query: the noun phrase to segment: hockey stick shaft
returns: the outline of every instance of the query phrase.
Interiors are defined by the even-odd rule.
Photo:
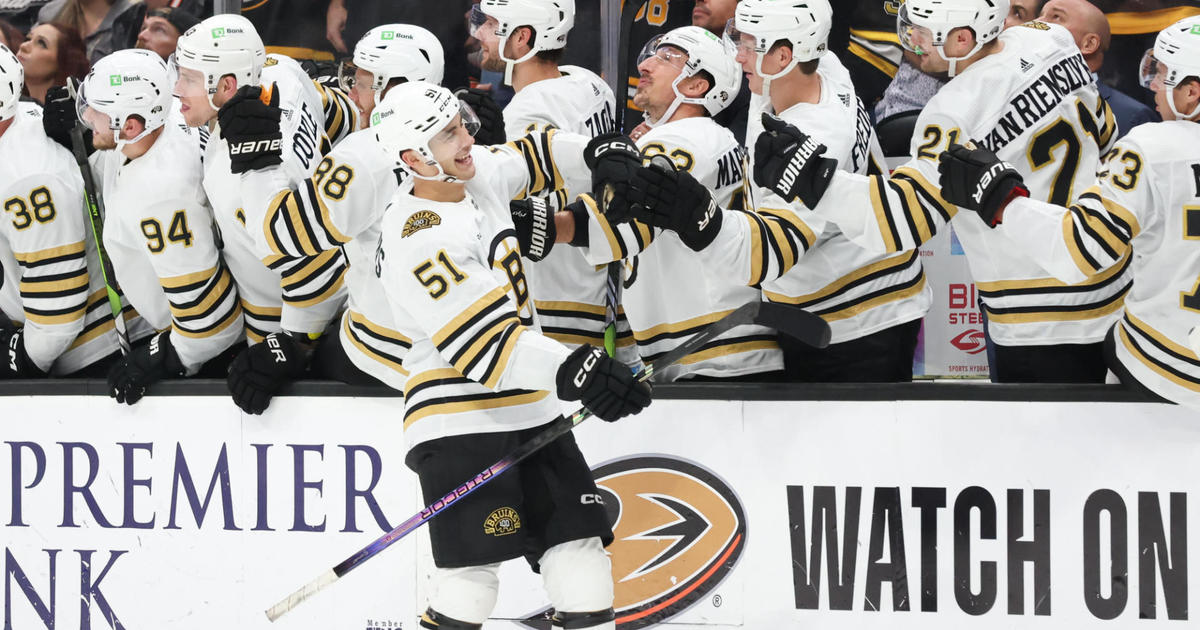
[[[558,439],[591,416],[592,412],[584,406],[566,418],[561,418],[550,427],[471,479],[467,481],[312,581],[266,610],[267,617],[273,621],[424,524],[472,492],[513,467],[540,449]],[[828,343],[829,327],[823,320],[796,307],[762,302],[752,302],[739,307],[654,361],[636,376],[639,381],[648,380],[656,373],[704,347],[708,342],[737,326],[746,324],[781,325],[780,330],[812,345]]]
[[[115,273],[103,244],[103,223],[104,211],[102,199],[99,195],[85,149],[82,123],[77,123],[71,132],[72,152],[76,160],[83,181],[85,210],[88,216],[104,283],[108,303],[112,313],[119,346],[122,355],[129,355],[131,348],[119,292],[117,286]],[[67,82],[73,100],[75,96],[74,82]]]

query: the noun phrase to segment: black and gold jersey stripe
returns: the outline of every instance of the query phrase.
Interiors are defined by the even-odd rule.
[[[914,250],[889,257],[862,267],[832,282],[817,292],[801,296],[789,296],[765,290],[763,295],[770,301],[796,305],[831,322],[847,319],[873,308],[915,296],[921,293],[926,285],[926,279],[918,251]]]
[[[549,391],[510,390],[497,392],[487,390],[476,381],[466,377],[456,370],[443,368],[424,371],[411,377],[405,386],[405,430],[421,419],[434,415],[449,415],[465,412],[491,410],[528,404],[543,400],[549,395]]]
[[[84,318],[89,292],[89,278],[84,243],[82,242],[31,252],[13,253],[22,271],[19,289],[27,321],[46,326],[69,324]]]
[[[325,136],[332,145],[336,145],[347,136],[358,129],[359,124],[357,107],[347,95],[339,89],[323,85],[316,81],[312,81],[321,97],[325,123]]]
[[[403,357],[412,348],[412,340],[399,332],[373,323],[360,313],[350,310],[344,319],[342,333],[349,342],[358,350],[375,361],[406,376],[410,373],[403,366]]]
[[[1178,386],[1200,394],[1200,360],[1193,351],[1174,341],[1127,311],[1116,327],[1118,342],[1135,358],[1160,377]]]
[[[232,275],[222,262],[216,267],[186,275],[159,279],[167,298],[172,316],[172,329],[176,334],[195,339],[208,338],[221,332],[237,321],[242,312]]]
[[[462,374],[491,389],[496,386],[516,345],[517,338],[525,329],[521,322],[505,287],[496,287],[464,310],[432,336],[433,343],[452,366]]]
[[[558,130],[550,125],[531,132],[520,138],[509,142],[506,146],[516,150],[524,160],[528,175],[529,186],[515,199],[522,199],[529,195],[545,194],[563,189],[565,182],[555,162],[552,149],[554,136]]]
[[[247,337],[254,343],[260,342],[271,333],[280,332],[282,309],[278,307],[271,307],[259,306],[248,303],[243,299],[241,301]]]
[[[332,298],[342,288],[349,263],[340,247],[323,252],[316,256],[299,259],[281,259],[268,266],[279,271],[282,276],[283,299],[289,306],[303,308],[322,303]]]
[[[1142,231],[1135,214],[1115,202],[1102,197],[1100,187],[1092,186],[1082,194],[1063,216],[1062,226],[1064,241],[1073,259],[1081,272],[1090,277],[1112,267],[1128,254],[1130,241]]]

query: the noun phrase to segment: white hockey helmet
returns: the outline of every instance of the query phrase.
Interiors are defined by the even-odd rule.
[[[498,48],[501,59],[506,62],[505,85],[511,85],[511,78],[514,64],[526,61],[539,52],[564,48],[567,42],[567,35],[574,25],[575,13],[575,0],[481,0],[478,6],[481,12],[497,21],[496,34],[499,41]],[[529,51],[518,59],[508,59],[504,51],[508,37],[518,28],[526,25],[536,32]]]
[[[741,83],[741,72],[734,58],[736,53],[730,48],[729,42],[700,27],[688,25],[651,38],[643,48],[637,60],[639,65],[651,57],[656,56],[663,47],[674,47],[687,55],[678,77],[671,83],[676,99],[656,122],[646,119],[647,124],[654,126],[670,119],[680,104],[686,103],[702,105],[710,115],[715,115],[725,109],[737,96]],[[703,70],[713,77],[713,84],[704,96],[693,98],[685,97],[679,90],[679,83],[685,79],[697,75]]]
[[[976,54],[988,43],[996,39],[1004,28],[1004,23],[1010,9],[1010,0],[908,0],[901,5],[897,19],[897,31],[901,45],[906,49],[920,55],[931,54],[918,40],[926,41],[941,58],[949,62],[949,76],[954,77],[957,71],[957,62],[965,60]],[[951,32],[958,28],[970,28],[974,33],[976,42],[973,50],[963,57],[947,57],[944,47]]]
[[[1140,75],[1141,85],[1152,90],[1152,84],[1159,80],[1166,89],[1172,90],[1189,77],[1200,77],[1200,16],[1183,19],[1160,32],[1157,37],[1154,48],[1147,51],[1142,59]],[[1178,111],[1174,102],[1174,98],[1168,95],[1167,101],[1173,113],[1180,119],[1189,119],[1200,113],[1200,105],[1189,114],[1184,114]]]
[[[352,64],[343,63],[339,68],[339,82],[342,88],[348,91],[353,87],[354,70],[361,69],[370,73],[373,78],[370,88],[374,93],[375,105],[379,104],[386,86],[394,79],[402,79],[406,82],[421,81],[438,84],[442,81],[444,69],[444,54],[442,45],[431,32],[418,26],[403,24],[388,24],[373,28],[364,35],[355,46]]]
[[[257,85],[266,59],[265,47],[253,24],[247,18],[234,14],[219,14],[204,20],[190,29],[179,38],[173,61],[181,68],[193,70],[203,73],[209,102],[215,110],[219,108],[212,100],[220,80],[224,75],[233,75],[239,87],[247,85]]]
[[[478,131],[480,124],[475,112],[466,104],[459,100],[450,90],[428,82],[417,81],[402,84],[391,89],[371,115],[371,125],[381,149],[416,178],[451,182],[457,179],[446,174],[435,158],[431,142],[461,113],[463,125],[472,136]],[[417,174],[401,158],[402,154],[410,150],[415,151],[426,164],[437,169],[437,176],[429,177]]]
[[[15,55],[4,45],[0,43],[0,121],[8,120],[16,114],[24,86],[24,72],[23,67]]]
[[[117,147],[138,141],[165,124],[171,104],[171,94],[169,72],[165,63],[157,54],[145,49],[125,49],[114,52],[98,61],[81,84],[76,103],[79,119],[94,131],[92,117],[86,113],[89,108],[108,117],[108,126],[113,132]],[[128,118],[135,115],[143,119],[145,127],[142,133],[128,140],[121,139],[120,132]]]

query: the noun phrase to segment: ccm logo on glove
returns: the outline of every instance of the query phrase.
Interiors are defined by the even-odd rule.
[[[599,348],[593,348],[588,357],[584,361],[581,368],[574,377],[573,382],[576,387],[582,387],[587,380],[590,373],[595,367],[600,358],[604,356],[604,351]]]

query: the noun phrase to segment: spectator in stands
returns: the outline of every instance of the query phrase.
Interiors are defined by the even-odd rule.
[[[241,14],[252,22],[265,44],[267,53],[281,54],[299,60],[310,60],[318,62],[334,62],[333,46],[326,40],[325,13],[329,5],[329,0],[258,0],[254,2],[243,2]],[[411,4],[407,2],[391,0],[396,4]]]
[[[21,45],[25,40],[25,35],[21,30],[6,20],[0,19],[0,42],[2,42],[12,51],[18,50]]]
[[[166,8],[183,10],[192,15],[197,16],[197,18],[210,17],[212,13],[212,0],[145,0],[144,3],[149,11]]]
[[[200,21],[196,16],[184,10],[167,7],[149,10],[137,39],[136,47],[153,51],[166,61],[176,50],[178,38],[185,32]]]
[[[70,26],[54,22],[35,26],[31,31],[28,39],[19,47],[18,58],[24,68],[25,78],[25,95],[40,103],[45,103],[46,92],[50,87],[66,85],[68,76],[81,80],[88,72],[90,68],[84,43],[78,32]]]
[[[1108,20],[1100,9],[1086,0],[1050,0],[1044,6],[1040,17],[1042,21],[1060,24],[1071,32],[1094,77],[1103,64],[1105,55],[1111,43],[1111,32]],[[1098,80],[1100,95],[1106,100],[1113,111],[1118,123],[1118,140],[1134,127],[1147,122],[1156,122],[1160,119],[1151,108],[1105,83]]]
[[[131,47],[135,42],[136,30],[141,24],[135,16],[146,8],[133,0],[52,0],[38,12],[38,24],[58,22],[77,30],[86,44],[87,56],[90,61],[94,62],[116,50]]]
[[[1016,25],[1022,24],[1037,19],[1041,12],[1046,0],[1011,0],[1009,16],[1006,18],[1004,26],[1006,29]]]

